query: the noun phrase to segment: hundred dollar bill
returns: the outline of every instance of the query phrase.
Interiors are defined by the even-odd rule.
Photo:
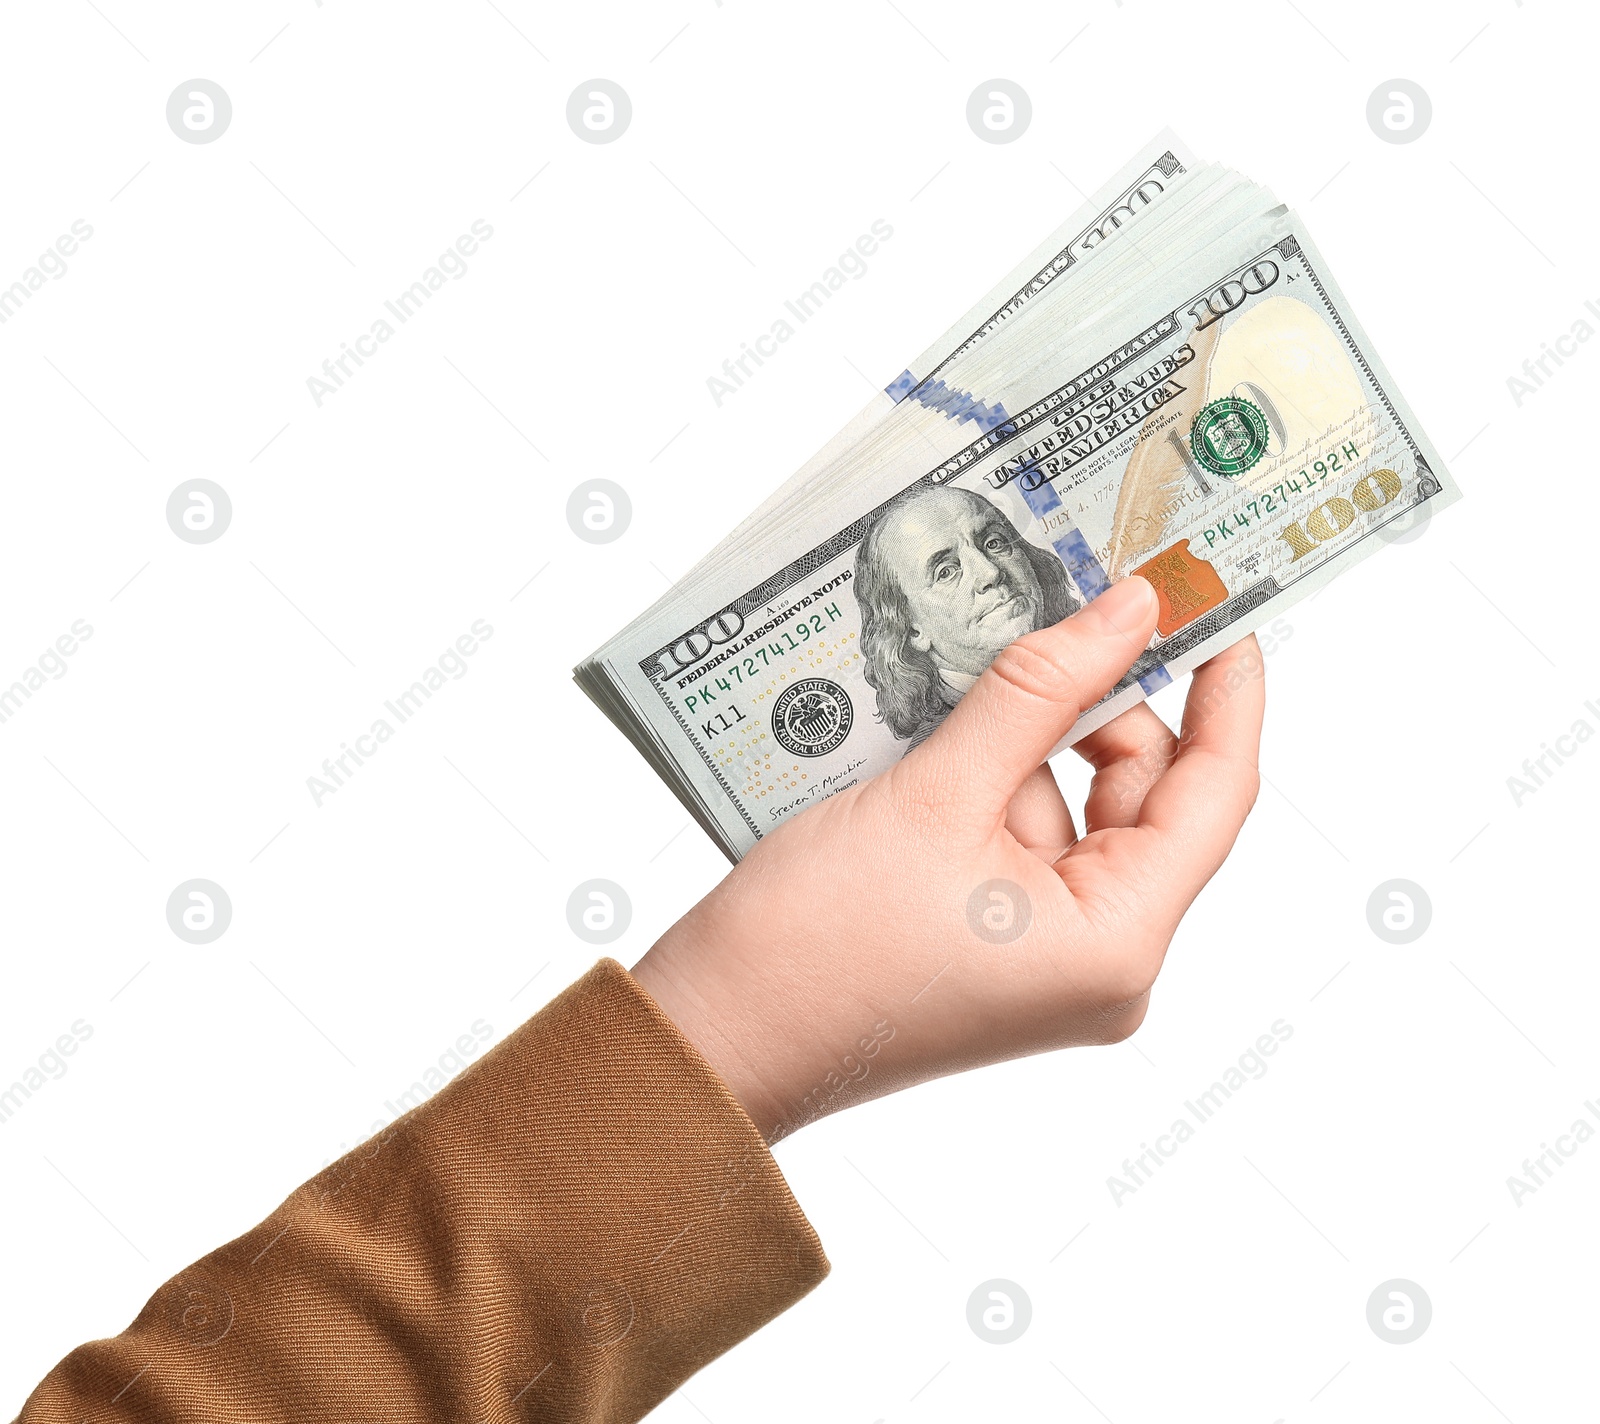
[[[729,855],[735,859],[788,817],[889,767],[935,729],[995,654],[1016,636],[1064,617],[1124,574],[1147,577],[1161,602],[1157,633],[1126,679],[1073,727],[1064,747],[1367,557],[1391,522],[1454,501],[1459,492],[1377,355],[1297,215],[1280,211],[1235,237],[1232,256],[1173,264],[1181,285],[1115,312],[1124,325],[1016,412],[816,537],[825,503],[792,522],[799,541],[781,563],[757,569],[732,561],[695,591],[697,610],[670,598],[577,670],[578,681],[622,725]]]

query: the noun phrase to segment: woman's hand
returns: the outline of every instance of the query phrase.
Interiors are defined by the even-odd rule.
[[[1063,623],[1026,635],[1006,648],[932,735],[888,772],[818,804],[773,832],[649,951],[632,972],[722,1075],[770,1143],[823,1114],[944,1074],[1061,1047],[1121,1040],[1137,1029],[1178,921],[1225,857],[1255,799],[1263,701],[1262,658],[1252,636],[1195,671],[1180,737],[1143,703],[1076,743],[1095,770],[1080,835],[1045,759],[1076,720],[1117,682],[1151,640],[1158,602],[1146,581],[1129,577]]]

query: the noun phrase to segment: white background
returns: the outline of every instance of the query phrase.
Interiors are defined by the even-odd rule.
[[[1145,1029],[1128,1045],[1028,1061],[926,1087],[814,1125],[776,1152],[835,1267],[822,1288],[660,1407],[661,1420],[1371,1420],[1592,1418],[1598,1139],[1518,1206],[1506,1181],[1600,1096],[1591,890],[1600,738],[1516,806],[1506,780],[1600,697],[1594,649],[1592,345],[1517,406],[1506,380],[1597,302],[1593,8],[1540,1],[988,4],[903,0],[773,7],[744,0],[553,8],[512,0],[431,7],[303,0],[245,6],[69,1],[6,9],[4,286],[80,218],[95,234],[0,330],[4,431],[0,684],[9,685],[79,618],[94,634],[0,731],[6,878],[0,1086],[82,1018],[93,1036],[1,1129],[0,1413],[78,1341],[122,1330],[159,1281],[254,1222],[385,1113],[382,1107],[482,1018],[498,1040],[601,953],[569,932],[566,897],[591,876],[626,887],[633,924],[607,951],[629,964],[725,870],[721,857],[569,679],[570,666],[640,610],[1163,124],[1296,203],[1467,499],[1287,618],[1293,633],[1270,660],[1265,791],[1235,854],[1180,930]],[[305,781],[479,618],[495,630],[468,668],[319,808]],[[867,269],[719,408],[706,381],[880,217],[895,230]],[[319,409],[305,383],[478,218],[495,231],[456,279]],[[1106,1181],[1279,1018],[1294,1037],[1148,1184],[1116,1205]],[[604,548],[577,540],[563,513],[573,486],[598,474],[628,489],[633,525]],[[997,75],[1030,92],[1033,126],[1011,145],[981,144],[964,120],[968,94]],[[567,95],[594,75],[622,84],[635,112],[619,142],[588,146],[566,126]],[[164,122],[168,94],[200,75],[232,96],[232,127],[214,144],[181,144]],[[211,946],[184,944],[166,926],[167,895],[193,876],[227,888],[234,922]],[[1399,75],[1432,95],[1433,125],[1415,144],[1380,143],[1364,117],[1370,92]],[[169,492],[199,476],[230,492],[234,522],[215,544],[182,543],[163,517]],[[1027,1290],[1033,1324],[1014,1345],[983,1343],[965,1321],[972,1288],[1000,1276]],[[1397,948],[1368,928],[1368,895],[1395,876],[1424,887],[1434,916],[1422,939]],[[1367,1296],[1396,1276],[1426,1289],[1434,1321],[1415,1344],[1380,1341],[1366,1322]]]

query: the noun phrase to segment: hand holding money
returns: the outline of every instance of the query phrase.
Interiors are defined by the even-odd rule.
[[[713,1064],[771,1143],[824,1114],[948,1073],[1062,1047],[1119,1040],[1136,1030],[1177,922],[1229,851],[1255,798],[1263,699],[1262,661],[1253,636],[1228,648],[1195,672],[1182,733],[1176,737],[1148,707],[1139,704],[1074,744],[1095,769],[1080,836],[1044,758],[1126,673],[1155,630],[1159,603],[1144,580],[1130,577],[1066,621],[1022,636],[997,656],[936,730],[884,774],[824,800],[768,837],[651,950],[632,972]]]
[[[1394,533],[1458,497],[1458,491],[1380,361],[1300,219],[1260,185],[1216,164],[1201,164],[1165,134],[1054,233],[657,602],[574,671],[578,681],[733,860],[792,817],[891,770],[948,719],[996,656],[1022,634],[1051,626],[1132,573],[1153,586],[1160,606],[1148,642],[1061,744],[1092,732],[1351,568]]]

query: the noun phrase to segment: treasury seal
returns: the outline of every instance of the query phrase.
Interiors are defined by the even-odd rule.
[[[794,683],[780,694],[772,710],[772,730],[779,743],[792,754],[803,756],[820,756],[838,747],[848,734],[853,720],[852,704],[845,690],[834,681],[811,677]]]
[[[1250,469],[1265,454],[1269,438],[1268,422],[1260,409],[1249,400],[1228,396],[1207,403],[1195,417],[1191,430],[1191,446],[1196,459],[1205,469],[1223,477],[1234,478]]]

